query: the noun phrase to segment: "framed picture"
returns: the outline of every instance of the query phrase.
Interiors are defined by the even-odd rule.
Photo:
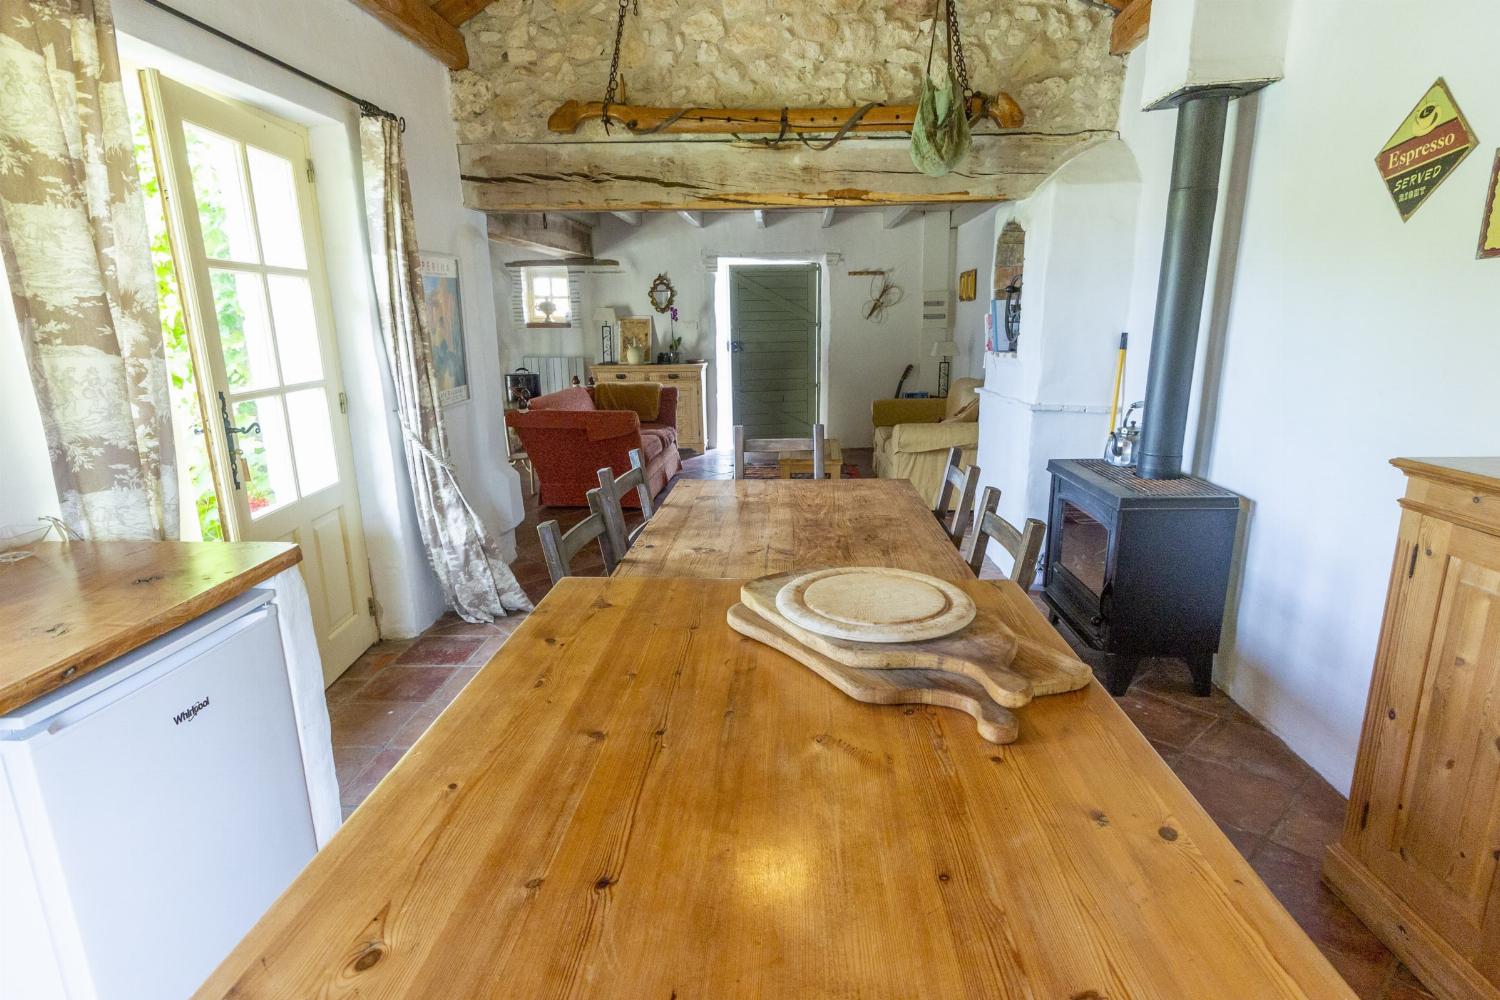
[[[1482,221],[1479,246],[1477,255],[1479,259],[1500,258],[1500,150],[1497,150],[1490,181]]]
[[[977,296],[977,269],[971,269],[960,273],[958,287],[958,297],[960,301],[974,301]]]
[[[445,407],[471,398],[467,371],[463,316],[457,258],[449,255],[423,252],[418,256],[423,295],[421,306],[431,341],[431,358],[438,389],[438,403]]]
[[[619,322],[620,353],[619,360],[624,363],[637,364],[650,363],[652,359],[653,323],[652,316],[643,317],[622,317]]]

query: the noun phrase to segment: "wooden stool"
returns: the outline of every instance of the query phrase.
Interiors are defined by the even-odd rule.
[[[779,478],[790,479],[797,473],[813,474],[813,453],[809,450],[798,450],[778,453]],[[841,479],[842,461],[841,448],[837,439],[824,439],[824,470],[827,477],[833,479]]]

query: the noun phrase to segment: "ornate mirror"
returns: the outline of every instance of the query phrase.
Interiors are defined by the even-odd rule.
[[[653,308],[659,313],[665,313],[671,308],[675,301],[675,290],[665,273],[660,273],[653,281],[648,292],[648,297]]]

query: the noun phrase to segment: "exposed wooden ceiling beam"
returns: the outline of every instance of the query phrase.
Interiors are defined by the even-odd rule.
[[[702,211],[787,208],[822,209],[851,206],[933,205],[1014,200],[1028,196],[1063,163],[1092,146],[1118,137],[1110,130],[1061,135],[1033,133],[978,136],[962,169],[941,177],[924,176],[911,164],[909,140],[859,139],[820,153],[754,149],[719,142],[642,141],[610,143],[516,143],[460,145],[459,152],[466,207],[487,212],[586,211]]]
[[[577,222],[558,214],[531,213],[527,214],[490,214],[487,218],[487,235],[489,240],[521,247],[550,256],[591,258],[593,254],[591,229]]]
[[[621,221],[631,226],[639,226],[643,214],[639,211],[616,211],[611,214]]]
[[[1111,54],[1123,55],[1133,50],[1143,42],[1148,35],[1151,9],[1151,0],[1132,0],[1116,17],[1111,34]]]
[[[454,25],[440,16],[423,0],[352,0],[355,4],[441,61],[451,70],[465,69],[469,61],[464,38]]]
[[[437,0],[431,5],[434,12],[456,27],[461,25],[471,19],[486,8],[492,0]]]
[[[697,229],[704,227],[704,217],[701,211],[681,210],[677,213],[682,219]]]
[[[821,228],[830,228],[834,222],[837,209],[833,207],[829,207],[822,211]]]

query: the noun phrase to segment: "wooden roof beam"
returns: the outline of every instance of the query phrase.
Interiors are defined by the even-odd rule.
[[[454,25],[440,16],[423,0],[352,0],[355,4],[375,17],[384,24],[441,61],[451,70],[465,69],[469,60],[464,38]]]
[[[1137,47],[1146,39],[1149,29],[1151,6],[1151,0],[1131,0],[1117,15],[1112,29],[1110,50],[1113,55],[1124,55]]]
[[[520,247],[549,256],[562,258],[575,257],[591,258],[593,253],[591,228],[559,214],[537,213],[522,214],[489,214],[487,218],[487,235],[489,240]]]
[[[484,10],[492,0],[437,0],[432,5],[432,10],[449,23],[456,27],[460,26]]]

